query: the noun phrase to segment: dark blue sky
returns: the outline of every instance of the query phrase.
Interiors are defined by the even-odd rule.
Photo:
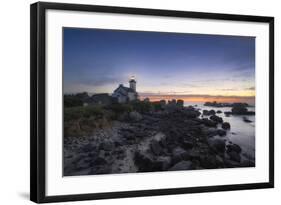
[[[93,29],[84,29],[64,28],[64,93],[72,93],[84,91],[95,93],[105,92],[110,93],[121,83],[126,85],[130,76],[135,75],[137,82],[137,89],[141,94],[190,95],[255,96],[255,81],[255,37],[249,37],[209,35],[191,34],[149,32],[126,31]]]

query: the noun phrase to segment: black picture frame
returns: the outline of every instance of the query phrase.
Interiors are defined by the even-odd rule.
[[[75,4],[55,3],[39,2],[31,5],[30,10],[30,68],[31,66],[30,97],[30,116],[31,120],[30,123],[30,199],[35,202],[39,203],[84,200],[91,200],[117,198],[161,195],[180,194],[204,192],[239,190],[251,189],[270,188],[274,188],[274,18],[272,17],[210,13],[164,10],[102,6]],[[45,57],[45,39],[46,11],[48,9],[76,11],[131,14],[157,16],[164,16],[201,19],[210,19],[253,22],[269,23],[269,102],[270,106],[268,111],[269,117],[269,181],[261,183],[251,183],[247,184],[211,186],[184,188],[178,188],[151,190],[100,193],[78,194],[72,195],[46,196],[45,186],[46,184],[45,150],[46,143],[45,132],[46,134],[45,119],[46,95],[45,91],[46,87],[45,76],[46,70],[45,66],[46,62]]]

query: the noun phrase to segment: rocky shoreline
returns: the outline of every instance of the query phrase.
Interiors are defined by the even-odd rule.
[[[142,114],[135,111],[125,114],[122,118],[112,122],[105,128],[98,128],[89,136],[72,136],[64,138],[64,176],[84,175],[128,173],[142,172],[163,171],[192,170],[243,167],[254,167],[256,162],[252,159],[242,154],[242,148],[238,145],[231,142],[225,137],[231,129],[231,125],[227,122],[223,122],[223,119],[214,113],[209,111],[201,113],[198,109],[190,106],[179,109],[161,111]]]

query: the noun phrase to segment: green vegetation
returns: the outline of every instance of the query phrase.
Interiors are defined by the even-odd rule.
[[[110,110],[116,114],[117,115],[119,115],[126,112],[130,112],[134,110],[133,109],[132,105],[128,104],[124,104],[114,103],[113,104],[106,106],[105,109]]]
[[[134,111],[136,111],[140,113],[145,113],[150,111],[152,107],[152,104],[149,102],[139,101],[135,101],[131,103],[131,105]]]
[[[137,100],[129,103],[119,104],[121,103],[99,104],[84,104],[90,96],[86,93],[80,93],[82,94],[70,95],[64,95],[64,132],[65,136],[84,136],[91,135],[98,128],[103,128],[110,125],[114,120],[123,121],[129,121],[131,117],[129,114],[130,112],[135,111],[141,114],[152,112],[165,110],[166,103],[164,100],[155,102],[143,101]],[[183,101],[178,101],[175,105],[183,105]]]
[[[83,101],[77,97],[73,95],[65,95],[64,98],[64,107],[70,107],[81,106],[83,105]]]
[[[64,110],[64,121],[67,122],[72,120],[76,120],[84,118],[89,118],[92,116],[94,116],[96,118],[102,118],[104,114],[104,111],[102,107],[100,106],[79,106],[77,107],[65,107]]]

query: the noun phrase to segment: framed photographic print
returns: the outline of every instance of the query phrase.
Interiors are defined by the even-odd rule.
[[[274,18],[270,17],[132,8],[39,2],[31,5],[31,183],[31,200],[37,203],[160,195],[247,189],[270,188],[274,187]]]

